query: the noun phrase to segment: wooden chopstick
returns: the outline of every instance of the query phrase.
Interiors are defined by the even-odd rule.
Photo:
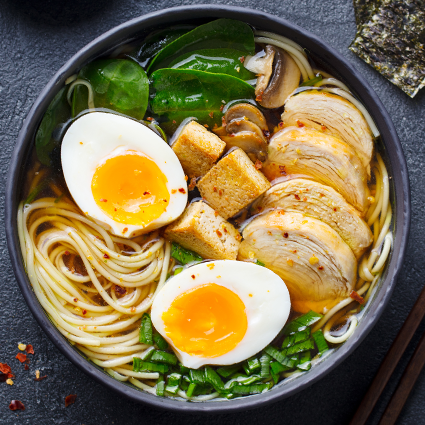
[[[377,372],[373,381],[361,402],[356,412],[349,425],[364,425],[366,422],[396,367],[418,327],[425,315],[425,286],[421,292],[415,304],[409,314]],[[414,381],[412,383],[411,378],[406,377],[405,385],[413,387]],[[418,346],[417,350],[415,356],[418,350],[422,353],[422,349]],[[400,407],[400,412],[404,403],[405,399]],[[416,364],[421,362],[416,358]],[[421,339],[420,345],[425,344]],[[405,396],[407,399],[408,392]],[[401,397],[398,401],[402,401]],[[411,362],[415,359],[412,358]]]
[[[425,364],[425,331],[408,365],[405,370],[396,390],[393,395],[378,425],[393,425],[396,421],[421,371]]]

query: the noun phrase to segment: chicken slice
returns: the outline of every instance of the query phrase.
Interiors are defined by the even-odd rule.
[[[344,198],[332,188],[310,179],[300,178],[295,178],[277,184],[271,187],[263,196],[261,200],[254,205],[254,213],[258,213],[269,209],[278,208],[290,212],[298,212],[310,217],[317,218],[328,225],[337,232],[352,250],[358,260],[373,241],[373,236],[371,230],[361,217],[359,212],[352,206],[346,202]]]
[[[243,240],[239,248],[238,259],[243,260],[257,258],[284,280],[290,293],[292,307],[297,311],[303,313],[312,310],[318,312],[323,312],[331,308],[343,299],[349,296],[354,286],[356,276],[357,264],[356,258],[349,247],[333,229],[319,220],[304,216],[298,213],[285,213],[281,210],[274,210],[254,218],[243,231]]]
[[[268,160],[262,170],[269,180],[285,174],[303,174],[312,177],[316,180],[337,190],[345,199],[362,213],[364,214],[369,204],[367,199],[369,192],[367,184],[367,173],[359,158],[349,145],[337,138],[313,129],[306,128],[288,127],[278,132],[271,138],[268,151]]]
[[[337,95],[318,91],[306,91],[289,98],[285,104],[285,110],[281,117],[285,126],[293,126],[300,123],[340,138],[353,148],[362,161],[364,167],[367,169],[370,163],[373,152],[373,141],[371,131],[365,119],[359,110],[349,101]]]

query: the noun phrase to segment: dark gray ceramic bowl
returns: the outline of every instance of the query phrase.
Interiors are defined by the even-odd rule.
[[[277,17],[259,11],[227,6],[200,5],[171,8],[134,19],[107,32],[82,49],[61,68],[43,90],[23,123],[11,160],[6,191],[6,232],[11,261],[21,291],[32,313],[40,325],[59,350],[71,361],[89,376],[109,388],[135,401],[147,403],[155,407],[188,412],[217,412],[234,411],[262,406],[296,393],[311,385],[333,369],[353,351],[370,331],[379,318],[389,300],[401,267],[407,243],[410,220],[410,199],[407,169],[403,152],[394,127],[383,105],[364,79],[342,56],[308,31]],[[143,36],[155,28],[183,22],[198,24],[221,17],[243,20],[257,28],[277,33],[292,39],[308,50],[311,56],[322,69],[329,71],[344,82],[366,106],[376,123],[382,135],[381,149],[391,180],[391,201],[394,212],[394,246],[379,289],[351,338],[309,371],[290,381],[283,381],[267,393],[221,402],[213,401],[201,403],[193,403],[157,397],[115,380],[98,367],[84,359],[52,325],[33,292],[24,268],[19,246],[16,217],[18,204],[22,197],[21,190],[24,180],[24,166],[34,143],[34,136],[46,108],[69,76],[75,73],[84,65],[98,56],[111,52],[119,45]]]

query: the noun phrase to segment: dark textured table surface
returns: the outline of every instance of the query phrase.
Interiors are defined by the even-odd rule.
[[[204,417],[164,412],[130,402],[90,380],[61,354],[46,337],[29,312],[18,288],[11,268],[2,224],[1,228],[0,309],[0,362],[7,362],[16,374],[13,387],[0,382],[0,424],[7,424],[168,424],[278,424],[345,424],[349,421],[381,362],[425,282],[425,254],[423,244],[425,236],[425,146],[425,89],[412,100],[350,52],[348,47],[355,34],[355,18],[351,0],[271,0],[267,2],[256,0],[232,0],[235,5],[257,9],[283,17],[313,32],[336,49],[360,70],[380,97],[392,118],[403,146],[409,169],[412,197],[412,223],[410,239],[403,270],[386,311],[364,342],[342,365],[308,389],[292,397],[265,408],[235,414]],[[129,19],[152,11],[182,4],[195,4],[190,1],[156,0],[108,0],[98,1],[76,0],[0,0],[0,74],[1,194],[0,199],[2,211],[9,159],[23,120],[42,88],[65,61],[96,36]],[[425,424],[425,374],[423,371],[399,419],[399,424]],[[369,424],[376,424],[425,326],[422,325],[372,417]],[[33,344],[35,352],[28,371],[15,358],[20,342]],[[25,403],[25,411],[17,413],[9,410],[8,405],[13,398]],[[64,398],[69,394],[77,394],[77,403],[65,409]],[[36,368],[49,377],[41,382],[34,382]],[[224,0],[216,3],[230,4]]]

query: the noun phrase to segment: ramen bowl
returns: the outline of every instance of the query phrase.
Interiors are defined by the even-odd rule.
[[[129,21],[103,34],[78,52],[60,69],[46,86],[34,104],[23,124],[11,160],[6,191],[6,233],[11,261],[19,287],[32,313],[39,324],[59,350],[72,362],[85,373],[108,388],[134,401],[173,411],[209,413],[227,412],[260,407],[292,395],[306,388],[323,377],[348,357],[369,333],[378,320],[389,300],[401,268],[407,243],[410,220],[410,200],[407,168],[401,145],[387,112],[377,96],[360,74],[346,59],[311,33],[283,19],[259,11],[227,6],[200,5],[179,7],[159,11]],[[142,391],[129,384],[115,380],[102,369],[85,359],[81,353],[66,340],[49,319],[34,293],[26,273],[20,250],[17,223],[17,213],[25,177],[24,167],[29,158],[37,129],[47,107],[69,77],[75,74],[83,66],[95,58],[113,53],[117,47],[143,37],[153,30],[181,23],[201,24],[217,18],[228,18],[243,21],[258,29],[270,31],[289,38],[308,50],[313,61],[322,69],[331,73],[346,84],[352,92],[367,108],[381,134],[379,149],[388,170],[390,185],[390,201],[394,212],[392,225],[393,243],[389,260],[371,300],[363,311],[357,327],[349,339],[320,359],[311,370],[284,380],[265,393],[225,401],[191,402],[176,399],[159,397]]]

